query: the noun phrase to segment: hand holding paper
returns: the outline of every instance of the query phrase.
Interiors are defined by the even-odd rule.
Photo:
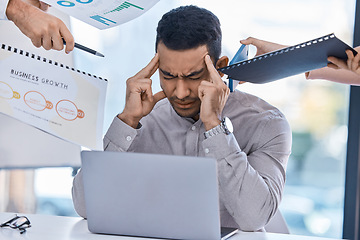
[[[236,80],[257,83],[265,83],[277,80],[283,78],[307,72],[316,69],[326,67],[328,62],[327,58],[330,56],[335,56],[341,59],[347,59],[346,50],[350,50],[354,53],[356,51],[339,39],[333,34],[330,34],[314,39],[292,46],[284,48],[254,57],[254,58],[219,69],[221,71],[226,74],[231,78]],[[247,41],[259,46],[259,53],[280,47],[280,45],[267,43],[264,41],[258,41],[250,38],[251,41]]]
[[[22,0],[10,0],[7,7],[6,14],[9,20],[13,21],[23,34],[30,38],[34,46],[39,47],[43,47],[47,50],[53,49],[56,50],[61,50],[64,48],[62,38],[64,38],[67,43],[65,51],[68,53],[74,49],[74,40],[72,35],[64,23],[59,19],[43,11],[47,9],[46,5],[38,0],[32,0],[28,3]]]

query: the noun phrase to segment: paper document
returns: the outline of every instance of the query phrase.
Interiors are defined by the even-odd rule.
[[[0,112],[1,112],[56,136],[87,148],[101,150],[102,146],[104,107],[107,83],[106,80],[61,64],[9,46],[2,44],[0,50]]]
[[[65,13],[89,24],[100,29],[104,29],[116,26],[131,20],[141,15],[155,5],[159,0],[129,0],[125,1],[121,0],[68,0],[64,1],[54,0],[41,0],[44,2],[56,8]]]

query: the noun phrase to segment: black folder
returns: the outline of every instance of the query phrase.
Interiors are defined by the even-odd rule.
[[[287,77],[307,72],[319,68],[326,67],[328,62],[327,57],[332,56],[346,60],[347,56],[344,50],[351,49],[355,56],[357,52],[354,49],[339,39],[333,33],[306,42],[274,51],[266,54],[260,55],[254,58],[236,63],[223,68],[217,69],[235,80],[260,84],[270,82]]]

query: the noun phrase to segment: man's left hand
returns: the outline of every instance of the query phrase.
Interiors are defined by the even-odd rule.
[[[216,126],[220,124],[220,120],[221,114],[228,98],[230,91],[226,84],[222,80],[219,74],[215,68],[211,59],[209,55],[205,55],[205,61],[209,74],[209,81],[203,80],[199,86],[198,90],[198,94],[201,101],[200,114],[200,118],[204,124],[206,130],[209,130]]]

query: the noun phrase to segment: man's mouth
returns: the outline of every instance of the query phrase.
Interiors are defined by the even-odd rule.
[[[191,102],[180,102],[174,101],[174,102],[178,108],[185,109],[191,108],[194,103],[193,101]]]

